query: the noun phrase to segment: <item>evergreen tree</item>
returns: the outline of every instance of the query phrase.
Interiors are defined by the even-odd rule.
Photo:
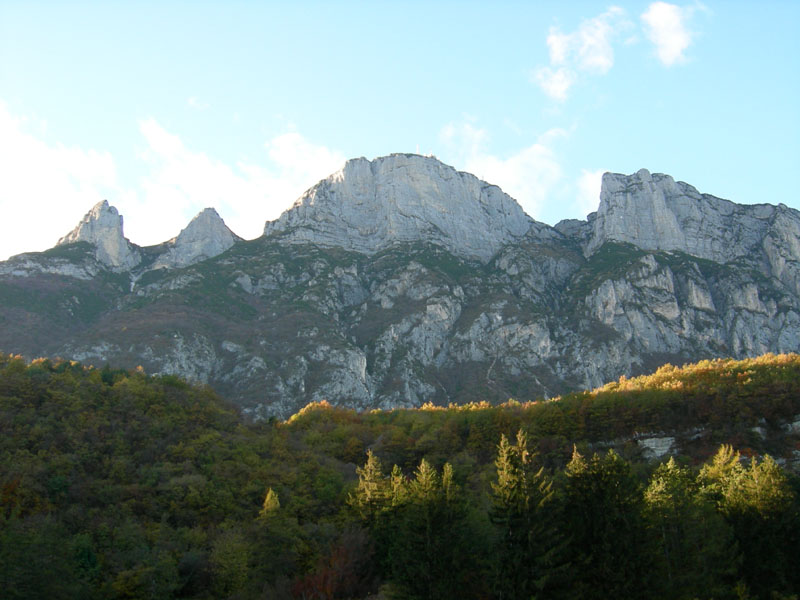
[[[653,581],[658,590],[659,596],[665,598],[688,598],[702,591],[705,597],[724,597],[731,588],[739,561],[734,538],[730,528],[717,512],[713,503],[705,496],[699,493],[695,480],[688,468],[678,466],[674,459],[670,458],[668,462],[659,466],[653,474],[644,495],[647,524],[653,536],[656,549],[654,558],[658,575]]]
[[[565,499],[565,522],[571,535],[569,556],[573,564],[569,598],[577,599],[642,598],[649,596],[649,575],[652,571],[652,561],[646,545],[646,534],[642,517],[643,500],[639,483],[632,473],[629,464],[611,450],[603,457],[595,455],[588,461],[575,450],[566,471]]]
[[[446,463],[441,476],[427,460],[423,459],[415,473],[415,477],[405,487],[405,500],[395,507],[393,514],[395,519],[394,537],[390,549],[390,562],[392,579],[400,591],[399,597],[411,599],[437,600],[473,597],[474,590],[468,589],[467,582],[474,569],[472,561],[475,554],[473,546],[474,537],[468,527],[466,505],[457,486],[453,481],[452,467]]]
[[[390,506],[395,507],[400,506],[406,502],[408,493],[405,476],[403,474],[399,466],[395,464],[393,467],[390,477]]]
[[[535,469],[533,458],[528,450],[526,433],[519,429],[514,445],[502,434],[495,463],[498,480],[492,484],[491,506],[489,516],[498,533],[493,591],[500,600],[524,599],[528,600],[544,590],[563,566],[559,567],[559,554],[564,546],[557,529],[556,508],[551,479],[544,474],[543,468]]]
[[[269,488],[266,495],[261,509],[259,513],[259,517],[265,519],[275,515],[280,508],[279,498],[276,492],[271,488]]]
[[[382,465],[379,459],[372,451],[368,449],[366,464],[362,467],[357,467],[358,483],[355,493],[349,496],[348,501],[369,529],[375,526],[379,513],[386,509],[389,501],[389,491],[386,480],[382,472]]]
[[[705,493],[716,502],[719,510],[732,527],[742,554],[741,574],[750,593],[760,598],[767,598],[776,593],[795,593],[800,585],[796,567],[796,552],[800,544],[800,513],[796,496],[783,472],[771,457],[767,456],[760,462],[753,458],[748,469],[743,465],[740,455],[729,446],[722,446],[710,465],[703,466],[699,478]]]

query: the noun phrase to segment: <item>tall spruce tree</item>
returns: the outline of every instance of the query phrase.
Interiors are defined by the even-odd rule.
[[[772,458],[767,456],[761,461],[751,458],[749,468],[744,465],[740,455],[729,446],[722,446],[710,464],[703,467],[698,477],[704,492],[717,503],[718,509],[732,527],[742,554],[740,573],[749,592],[759,598],[768,598],[775,594],[797,593],[800,583],[796,561],[797,549],[800,545],[800,509],[798,499],[785,474]]]
[[[472,545],[474,539],[467,524],[467,506],[453,479],[452,467],[445,463],[441,476],[427,460],[423,459],[416,471],[414,478],[397,491],[400,499],[392,514],[395,520],[394,535],[390,549],[390,564],[392,579],[398,590],[399,598],[433,600],[456,599],[473,597],[472,591],[465,584],[473,571],[472,558],[475,554]]]
[[[495,462],[497,481],[492,484],[491,504],[489,516],[497,531],[493,589],[498,600],[529,600],[546,590],[564,567],[560,554],[563,549],[562,537],[558,532],[552,480],[545,474],[542,467],[536,468],[533,458],[528,449],[527,435],[520,429],[513,445],[504,434],[501,438]]]
[[[714,503],[706,496],[700,493],[694,476],[688,468],[679,466],[672,457],[668,462],[659,466],[653,474],[644,495],[646,520],[655,547],[654,558],[657,576],[652,580],[660,598],[690,598],[702,592],[703,597],[720,598],[728,595],[733,585],[739,562],[737,549],[732,530],[716,510]]]
[[[566,470],[565,501],[565,524],[570,532],[569,553],[572,564],[569,597],[582,600],[617,598],[633,599],[651,597],[649,576],[652,572],[652,560],[646,544],[646,533],[642,516],[643,500],[640,486],[628,463],[612,450],[602,457],[596,454],[588,461],[575,450]]]
[[[379,459],[372,451],[367,450],[367,459],[363,467],[357,467],[358,483],[355,492],[348,497],[348,502],[368,528],[373,528],[380,513],[388,507],[390,496],[390,491],[387,481],[382,472],[382,465]]]

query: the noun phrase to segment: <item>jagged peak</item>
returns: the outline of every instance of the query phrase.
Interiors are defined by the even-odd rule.
[[[242,239],[231,231],[227,226],[223,219],[213,207],[208,207],[200,211],[172,241],[176,241],[183,237],[193,236],[211,231],[216,232],[227,232],[233,238],[237,240]]]
[[[743,205],[707,194],[700,193],[695,187],[661,173],[652,173],[644,168],[633,174],[604,173],[603,177],[598,211],[589,216],[585,250],[588,256],[607,241],[627,242],[646,250],[679,251],[723,263],[737,257],[747,255],[762,244],[768,232],[773,229],[774,216],[778,213],[786,213],[789,223],[782,225],[775,234],[782,238],[791,238],[800,224],[800,212],[767,204]],[[558,226],[561,231],[574,227],[566,223]]]
[[[672,176],[662,173],[652,173],[645,167],[630,175],[610,172],[604,173],[602,177],[599,212],[601,211],[604,201],[613,198],[615,194],[629,188],[637,188],[653,190],[659,189],[672,196],[683,194],[698,198],[705,197],[711,201],[726,202],[733,206],[733,202],[708,195],[700,194],[696,188],[689,184],[681,181],[676,181]]]
[[[362,157],[347,161],[341,169],[308,190],[280,218],[265,225],[265,235],[281,235],[289,243],[312,243],[368,253],[372,253],[396,243],[426,241],[438,244],[461,256],[487,261],[504,245],[523,236],[534,221],[526,215],[518,203],[496,186],[487,183],[468,173],[460,172],[433,157],[413,154],[393,154],[371,160]]]
[[[86,240],[93,228],[92,224],[103,221],[106,227],[112,224],[116,227],[118,221],[118,225],[121,231],[122,225],[122,220],[116,208],[109,205],[108,200],[104,199],[93,206],[84,216],[75,228],[67,234],[58,240],[57,245],[61,245]]]
[[[173,267],[180,267],[195,263],[220,254],[229,248],[236,242],[242,239],[230,230],[215,209],[209,207],[198,213],[178,235],[167,243],[169,247],[155,262],[152,268]]]
[[[72,231],[58,240],[56,246],[82,241],[88,242],[96,247],[95,256],[97,260],[114,270],[127,270],[132,268],[140,262],[140,255],[133,245],[123,235],[123,219],[115,207],[110,205],[105,199],[95,204]]]

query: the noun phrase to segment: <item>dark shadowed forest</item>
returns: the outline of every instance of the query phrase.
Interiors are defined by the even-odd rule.
[[[170,376],[149,376],[141,371],[87,368],[75,362],[0,358],[0,596],[14,598],[448,599],[617,598],[788,599],[800,591],[800,481],[796,474],[800,404],[800,356],[770,355],[745,361],[715,360],[678,368],[666,365],[650,376],[619,380],[600,389],[542,402],[469,405],[360,413],[318,402],[285,421],[246,422],[234,407],[211,391]],[[645,438],[669,438],[670,451],[657,458],[638,442]]]

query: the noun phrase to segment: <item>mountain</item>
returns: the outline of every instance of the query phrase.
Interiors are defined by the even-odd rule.
[[[57,246],[61,246],[73,244],[80,242],[87,242],[94,247],[94,255],[98,262],[115,271],[127,271],[138,265],[141,260],[140,254],[128,240],[123,236],[123,218],[119,214],[116,208],[109,206],[107,199],[95,205],[72,231],[58,241]]]
[[[63,356],[93,364],[144,368],[149,373],[172,373],[211,385],[254,416],[287,416],[311,401],[321,400],[362,409],[534,398],[594,387],[604,382],[649,371],[666,362],[681,363],[716,357],[744,357],[800,350],[800,213],[782,205],[741,205],[705,194],[662,173],[605,174],[598,209],[584,221],[568,220],[551,227],[528,218],[516,202],[498,188],[427,156],[394,155],[373,160],[356,159],[309,190],[255,241],[237,239],[211,209],[203,212],[174,240],[142,249],[123,238],[121,217],[106,203],[97,204],[73,232],[48,252],[20,254],[0,264],[0,350],[30,356]]]
[[[312,243],[317,246],[334,247],[371,255],[397,244],[423,241],[440,246],[459,257],[487,262],[505,245],[519,240],[535,223],[524,212],[517,202],[497,187],[481,181],[471,174],[459,172],[437,160],[416,155],[395,155],[370,161],[363,158],[348,161],[343,169],[314,186],[277,220],[266,224],[264,234],[292,244]]]

